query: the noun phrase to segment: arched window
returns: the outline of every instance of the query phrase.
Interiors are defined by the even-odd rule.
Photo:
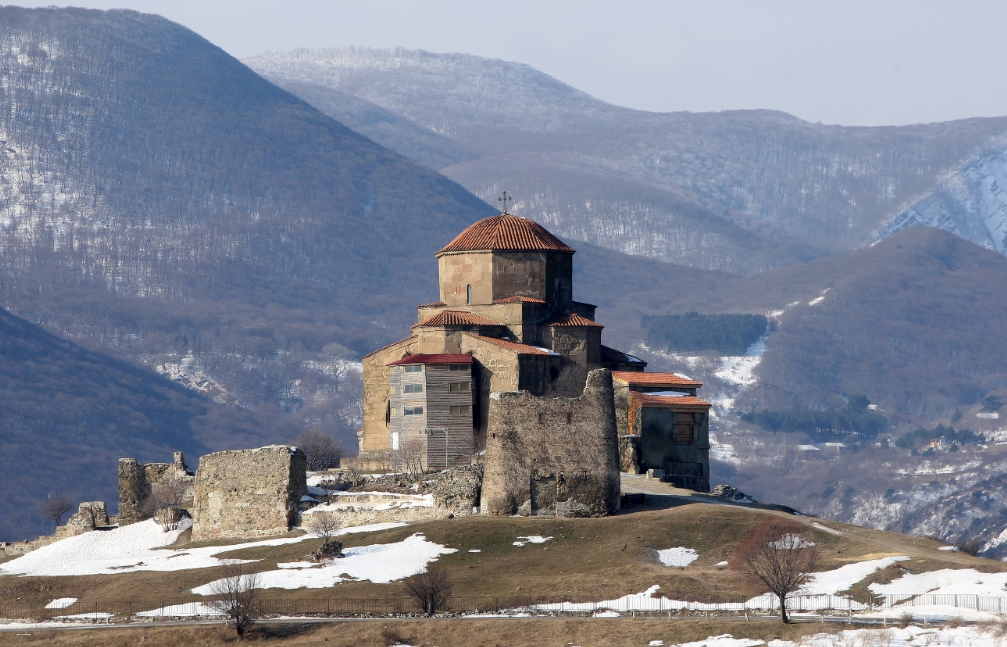
[[[472,304],[472,286],[467,284],[466,291],[467,298],[466,303],[468,304]]]

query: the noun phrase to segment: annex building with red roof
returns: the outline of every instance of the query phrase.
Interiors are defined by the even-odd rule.
[[[359,435],[359,467],[366,469],[404,469],[404,461],[427,470],[469,463],[487,449],[491,394],[523,391],[536,398],[581,398],[590,372],[606,368],[604,380],[612,382],[615,413],[609,428],[617,431],[615,464],[632,473],[661,469],[674,483],[708,491],[708,405],[696,396],[701,384],[674,374],[644,372],[646,362],[600,343],[604,326],[595,320],[596,306],[574,300],[573,261],[575,250],[536,222],[506,212],[472,224],[435,254],[439,271],[438,300],[417,306],[417,319],[409,336],[364,357],[364,420]]]

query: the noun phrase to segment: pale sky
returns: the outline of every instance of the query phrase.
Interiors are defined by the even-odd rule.
[[[399,46],[438,52],[459,52],[526,63],[596,97],[622,106],[657,111],[765,108],[782,110],[807,120],[848,125],[893,125],[1007,114],[1007,2],[929,1],[785,1],[557,0],[359,0],[354,2],[338,0],[94,0],[70,4],[98,8],[125,7],[161,15],[187,26],[236,57],[300,47]],[[49,1],[16,3],[26,6],[51,6]]]

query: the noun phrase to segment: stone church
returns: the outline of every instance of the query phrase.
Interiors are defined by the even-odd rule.
[[[595,321],[596,306],[574,300],[572,275],[574,250],[536,222],[505,212],[476,222],[435,254],[439,267],[439,300],[417,306],[418,316],[409,336],[364,357],[364,421],[356,464],[364,469],[439,469],[468,462],[486,449],[491,411],[491,395],[519,391],[542,398],[576,398],[582,395],[590,371],[609,368],[615,419],[609,427],[619,435],[617,461],[624,472],[663,470],[666,481],[701,491],[709,490],[708,423],[710,405],[697,397],[699,383],[673,373],[645,373],[646,362],[601,344],[603,325]]]

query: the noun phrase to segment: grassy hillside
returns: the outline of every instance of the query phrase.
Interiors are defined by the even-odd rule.
[[[661,509],[628,510],[616,516],[600,519],[495,518],[478,516],[412,524],[405,528],[342,536],[346,547],[397,542],[419,531],[430,541],[459,550],[438,559],[454,579],[454,596],[527,596],[584,602],[610,599],[641,592],[658,583],[662,594],[671,599],[727,602],[764,592],[731,570],[715,567],[718,562],[731,559],[738,542],[767,515],[785,514],[736,506],[696,503]],[[166,573],[152,572],[64,577],[0,577],[0,589],[25,601],[70,597],[94,601],[131,599],[137,603],[202,599],[186,591],[219,577],[217,568]],[[911,560],[900,565],[915,573],[947,568],[976,568],[987,573],[1007,571],[1006,564],[938,550],[940,542],[834,523],[828,524],[841,535],[821,530],[812,518],[789,516],[801,524],[822,552],[819,570],[830,570],[854,562],[890,555],[909,555]],[[378,584],[367,581],[347,581],[326,589],[265,589],[263,596],[276,599],[401,597],[401,583]],[[230,550],[217,556],[261,560],[254,563],[255,571],[274,570],[278,563],[298,561],[321,540],[313,539],[283,546]],[[653,550],[682,546],[698,550],[699,559],[685,568],[667,567],[656,560]],[[543,544],[512,545],[518,536],[539,535],[553,538]],[[205,544],[179,544],[175,548],[191,548]],[[884,573],[867,578],[885,578]]]
[[[136,457],[146,461],[169,461],[174,450],[185,451],[193,468],[199,455],[216,450],[254,446],[288,439],[297,433],[299,422],[284,415],[255,414],[228,408],[140,366],[83,347],[53,335],[0,309],[0,489],[4,494],[0,507],[0,540],[19,540],[50,532],[38,510],[38,503],[48,494],[69,496],[78,501],[105,500],[113,509],[117,502],[117,462],[119,457]]]

